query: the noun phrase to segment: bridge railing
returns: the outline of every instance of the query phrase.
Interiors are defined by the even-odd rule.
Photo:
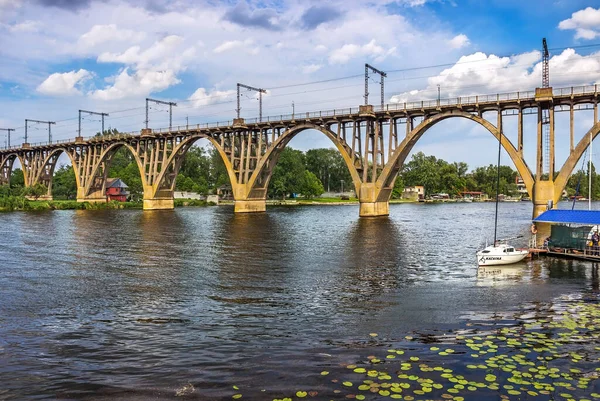
[[[386,104],[372,107],[376,111],[391,111],[414,110],[447,106],[470,105],[515,100],[530,100],[535,98],[535,91],[522,91],[518,92],[501,93],[486,95],[473,95],[450,98]],[[311,119],[327,117],[333,117],[342,115],[347,116],[359,113],[359,107],[309,112],[305,112],[290,114],[283,114],[276,116],[268,116],[261,118],[245,119],[245,123],[250,124],[265,122],[276,122],[291,121],[297,119]],[[152,133],[162,133],[187,131],[191,129],[207,129],[233,126],[233,120],[219,122],[214,122],[165,128],[152,129]],[[563,88],[553,88],[553,96],[566,96],[588,94],[598,95],[598,85],[585,85]],[[86,142],[95,142],[107,140],[116,140],[139,136],[139,132],[130,132],[113,135],[95,136],[84,138]],[[46,146],[56,144],[72,143],[76,142],[76,138],[72,138],[46,142],[31,143],[31,146]],[[19,149],[23,145],[15,145],[0,148],[6,150]]]
[[[583,94],[598,94],[598,85],[575,86],[567,88],[563,88],[553,89],[553,96],[565,96]]]

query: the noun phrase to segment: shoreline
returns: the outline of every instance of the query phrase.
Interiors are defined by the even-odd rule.
[[[74,200],[31,200],[18,198],[9,206],[0,207],[0,213],[31,211],[77,210],[107,210],[130,209],[143,209],[143,202],[120,202],[114,201],[93,203],[87,202],[78,202]],[[187,199],[176,199],[174,203],[175,208],[184,207],[202,207],[215,206],[215,203],[201,200]]]

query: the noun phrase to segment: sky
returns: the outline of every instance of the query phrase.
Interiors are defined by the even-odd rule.
[[[235,117],[236,82],[264,89],[263,116],[296,113],[358,106],[363,103],[365,62],[389,73],[384,84],[386,103],[436,99],[439,84],[441,98],[531,90],[541,85],[541,40],[546,37],[550,51],[550,83],[554,88],[600,83],[600,0],[370,0],[331,0],[327,1],[261,0],[222,1],[208,0],[0,0],[0,128],[17,128],[10,138],[13,145],[24,141],[24,119],[55,121],[51,131],[54,140],[74,138],[78,131],[78,109],[109,113],[105,125],[126,132],[139,131],[145,124],[145,97],[178,103],[173,110],[173,125],[228,121]],[[496,143],[490,133],[471,121],[450,118],[430,129],[413,149],[450,161],[466,161],[471,168],[495,163]],[[568,113],[557,113],[557,169],[568,156]],[[303,132],[289,144],[303,150],[334,145],[318,132]],[[530,116],[525,119],[525,158],[533,169],[535,154],[535,120]],[[254,93],[243,90],[241,98],[241,117],[253,118],[258,116],[258,102]],[[168,127],[167,106],[151,105],[149,119],[151,128]],[[577,140],[592,126],[593,118],[590,111],[578,111],[575,127]],[[30,143],[45,141],[49,136],[45,125],[31,124],[28,130]],[[97,115],[83,117],[82,134],[89,137],[101,129]],[[516,142],[516,117],[505,117],[505,135]],[[375,75],[370,78],[372,104],[379,103],[379,81]],[[0,131],[0,147],[5,145],[6,135]],[[511,164],[506,153],[502,163]],[[600,164],[600,150],[594,160]]]

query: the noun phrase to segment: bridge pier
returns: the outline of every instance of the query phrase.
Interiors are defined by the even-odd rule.
[[[234,213],[247,213],[266,212],[266,199],[252,199],[250,200],[235,200],[234,205]]]
[[[360,205],[359,216],[362,217],[370,217],[389,216],[389,201],[375,202],[364,202],[360,201]]]
[[[382,191],[377,188],[376,184],[370,183],[364,183],[360,185],[359,198],[360,205],[359,214],[360,217],[370,217],[389,216],[389,197],[383,197],[386,199],[382,201],[382,192],[388,193],[386,191]]]
[[[169,210],[174,209],[174,200],[173,191],[167,190],[160,190],[155,192],[153,186],[144,186],[143,205],[143,210]]]
[[[234,199],[234,213],[247,213],[266,212],[266,189],[256,189],[252,191],[248,184],[242,184],[236,183],[232,185],[232,192]]]
[[[107,198],[104,191],[100,190],[94,191],[86,195],[86,187],[78,187],[76,200],[80,203],[84,202],[93,203],[103,203],[107,202]]]
[[[556,205],[560,198],[561,193],[556,194],[556,187],[554,181],[546,180],[548,181],[540,180],[536,180],[534,183],[532,201],[534,206],[533,211],[532,218],[534,219],[547,210],[549,201],[553,201],[553,208],[556,208]],[[562,192],[562,188],[560,188],[560,192]]]

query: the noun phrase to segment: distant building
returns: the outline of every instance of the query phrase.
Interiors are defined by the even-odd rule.
[[[466,191],[460,193],[463,198],[465,199],[476,200],[480,200],[485,199],[485,196],[483,192],[475,191]]]
[[[174,191],[174,199],[190,199],[201,200],[205,198],[203,195],[194,192],[184,191]]]
[[[219,198],[220,199],[225,200],[229,200],[233,199],[232,188],[228,183],[217,188],[217,194]]]
[[[110,201],[114,200],[116,201],[123,202],[127,201],[127,197],[129,196],[129,191],[127,191],[128,186],[119,178],[107,178],[106,183],[106,192],[107,200]]]
[[[419,200],[423,200],[425,195],[424,192],[424,186],[411,186],[409,187],[405,187],[402,193],[402,199]]]
[[[528,192],[523,179],[519,176],[517,176],[515,180],[515,183],[517,187],[517,192],[521,195],[528,196]]]

